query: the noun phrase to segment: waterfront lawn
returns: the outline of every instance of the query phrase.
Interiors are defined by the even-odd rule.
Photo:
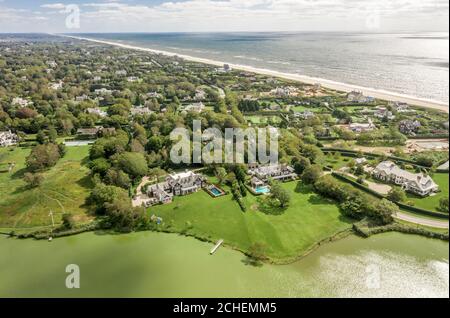
[[[88,155],[89,146],[69,147],[64,158],[60,159],[56,166],[43,173],[44,181],[38,188],[28,189],[22,178],[25,172],[25,158],[30,152],[30,148],[16,148],[0,149],[0,163],[15,162],[16,166],[11,173],[7,172],[0,173],[0,227],[16,228],[42,226],[52,224],[49,215],[50,209],[54,214],[56,223],[60,223],[62,214],[67,211],[73,214],[76,221],[83,222],[91,220],[87,209],[84,205],[85,199],[89,195],[92,185],[88,176],[90,170],[83,164]]]
[[[420,208],[433,211],[438,211],[439,204],[439,200],[444,197],[449,197],[449,173],[433,173],[432,179],[438,184],[441,191],[434,195],[423,198],[407,192],[407,200],[414,202],[414,206]]]
[[[225,244],[246,252],[255,243],[261,243],[265,245],[267,255],[273,260],[283,260],[292,259],[306,252],[317,243],[351,227],[351,221],[342,217],[336,204],[317,195],[305,186],[298,186],[298,182],[283,183],[284,188],[288,190],[292,198],[289,207],[284,210],[268,206],[264,201],[263,197],[255,197],[249,193],[244,199],[248,212],[242,212],[237,204],[230,195],[225,196],[214,199],[203,191],[184,197],[176,197],[172,204],[156,206],[149,209],[149,213],[162,217],[170,231],[183,233],[214,241],[224,238]]]

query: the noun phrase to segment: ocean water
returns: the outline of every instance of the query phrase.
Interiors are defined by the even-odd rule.
[[[304,33],[131,33],[109,34],[78,34],[83,37],[99,39],[172,52],[231,63],[321,78],[371,88],[381,89],[389,91],[449,103],[449,33],[386,34],[332,33]]]

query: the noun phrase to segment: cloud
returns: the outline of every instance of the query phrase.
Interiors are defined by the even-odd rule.
[[[50,9],[57,9],[57,10],[61,9],[65,9],[66,5],[62,3],[50,3],[48,4],[44,4],[40,6],[41,8]]]
[[[420,17],[420,23],[426,20],[429,26],[448,27],[441,17],[448,17],[449,3],[444,0],[196,0],[174,1],[167,0],[157,4],[138,4],[133,1],[124,2],[116,0],[94,0],[89,3],[80,4],[81,12],[81,24],[83,31],[119,32],[124,31],[204,31],[271,30],[275,31],[284,30],[331,30],[364,29],[367,17],[377,15],[381,19],[392,20],[393,24],[414,25],[420,26],[416,17]],[[63,15],[65,7],[63,2],[44,4],[40,6],[47,15]],[[48,24],[54,23],[56,28],[61,27],[59,19],[52,19]]]

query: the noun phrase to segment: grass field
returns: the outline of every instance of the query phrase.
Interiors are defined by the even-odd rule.
[[[414,206],[417,207],[433,211],[438,211],[439,204],[439,200],[444,197],[449,197],[449,173],[435,173],[432,178],[439,186],[440,192],[433,196],[429,196],[424,198],[420,197],[414,195],[409,193],[407,194],[408,200],[414,202]]]
[[[351,161],[355,159],[350,157],[340,156],[334,157],[331,153],[325,156],[325,165],[330,167],[334,169],[334,170],[338,170],[348,165]]]
[[[248,212],[242,212],[237,204],[230,195],[214,199],[203,191],[184,197],[176,197],[172,204],[153,207],[149,209],[150,213],[162,217],[165,224],[171,225],[170,230],[176,232],[184,232],[195,236],[212,240],[224,239],[226,244],[247,252],[253,243],[264,243],[267,256],[275,260],[294,258],[304,253],[318,242],[351,227],[351,221],[342,217],[336,205],[332,202],[322,198],[303,186],[298,186],[297,182],[282,184],[290,193],[292,197],[289,207],[284,210],[268,206],[262,197],[255,197],[249,193],[244,199]]]
[[[60,223],[63,212],[69,212],[73,214],[76,220],[81,222],[88,221],[90,218],[84,205],[85,199],[89,194],[92,185],[88,176],[89,169],[83,165],[83,160],[87,158],[89,146],[82,147],[68,147],[66,156],[58,161],[57,165],[44,173],[44,181],[38,188],[28,189],[22,178],[25,171],[25,159],[31,150],[27,148],[0,149],[0,163],[14,162],[16,164],[13,171],[0,173],[0,227],[16,228],[42,226],[51,224],[51,219],[48,211],[53,211],[55,218],[55,223]]]
[[[294,106],[292,109],[297,112],[311,111],[312,112],[320,112],[322,109],[318,107],[309,107],[301,105],[297,105],[299,106]]]

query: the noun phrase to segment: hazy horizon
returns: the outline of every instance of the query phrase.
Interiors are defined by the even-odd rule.
[[[449,3],[443,0],[284,0],[105,0],[0,0],[0,33],[9,33],[153,33],[204,32],[208,33],[237,32],[348,32],[391,33],[449,32]]]

